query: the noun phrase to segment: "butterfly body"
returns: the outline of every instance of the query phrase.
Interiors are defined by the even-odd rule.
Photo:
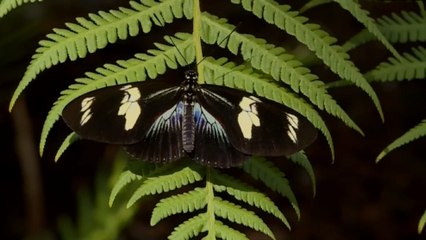
[[[277,103],[239,90],[213,85],[197,85],[198,74],[191,70],[185,73],[185,80],[178,86],[171,86],[165,83],[157,81],[150,81],[100,89],[80,96],[67,105],[63,112],[63,117],[68,126],[83,138],[101,142],[124,145],[125,149],[132,155],[146,161],[161,163],[172,162],[187,156],[200,163],[209,166],[226,168],[240,165],[252,155],[267,156],[286,156],[301,150],[313,142],[316,137],[316,130],[305,118],[296,112]]]
[[[197,81],[197,76],[192,74],[192,72],[186,75],[186,79],[181,86],[184,92],[183,95],[183,106],[182,129],[182,135],[183,149],[186,153],[190,154],[194,151],[195,133],[195,129],[194,109],[194,105],[196,102],[196,93],[198,85],[196,81]]]

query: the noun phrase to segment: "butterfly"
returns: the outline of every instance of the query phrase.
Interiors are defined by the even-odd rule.
[[[87,93],[73,100],[64,108],[62,116],[67,125],[82,138],[105,143],[123,145],[128,154],[145,161],[157,163],[167,163],[188,157],[201,164],[213,167],[226,168],[240,166],[253,155],[262,156],[288,156],[305,148],[316,139],[317,132],[313,125],[300,114],[289,108],[267,99],[239,90],[222,86],[202,84],[197,84],[198,76],[196,70],[187,70],[184,75],[184,81],[179,85],[174,85],[160,81],[147,81],[104,88]]]

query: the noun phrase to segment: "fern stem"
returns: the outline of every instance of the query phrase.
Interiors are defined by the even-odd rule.
[[[417,2],[419,9],[420,13],[422,16],[425,21],[426,19],[426,13],[424,3],[420,1]]]
[[[208,233],[206,239],[215,239],[216,234],[215,231],[215,209],[214,196],[214,192],[212,180],[212,172],[213,170],[209,167],[208,166],[206,173],[206,178],[207,204],[207,215],[208,217],[206,225],[207,233]]]
[[[202,61],[203,57],[202,49],[200,32],[201,30],[201,15],[200,4],[199,0],[194,0],[193,7],[193,37],[195,49],[196,57],[196,63],[200,63]],[[203,84],[204,82],[203,65],[201,64],[197,64],[198,80],[199,84]]]

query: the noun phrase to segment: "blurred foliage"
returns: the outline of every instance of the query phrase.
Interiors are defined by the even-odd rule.
[[[108,201],[110,193],[112,189],[112,183],[116,182],[120,173],[123,169],[128,159],[124,154],[118,154],[114,161],[114,165],[112,173],[99,170],[95,178],[95,184],[93,189],[88,189],[86,186],[79,190],[77,198],[77,204],[78,208],[76,218],[74,222],[70,216],[64,216],[59,219],[59,231],[60,239],[65,240],[114,240],[118,239],[123,229],[129,222],[139,207],[135,206],[127,208],[125,199],[118,199],[113,206],[109,206]]]

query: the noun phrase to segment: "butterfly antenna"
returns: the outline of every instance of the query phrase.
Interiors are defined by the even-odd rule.
[[[158,22],[159,25],[163,27],[165,26],[165,20],[164,18],[160,13],[158,17],[158,15],[154,13],[153,16],[154,19],[153,20]],[[170,41],[176,49],[179,54],[183,59],[185,61],[186,65],[189,65],[189,62],[188,62],[183,54],[174,42],[173,38],[170,36],[168,36]],[[229,39],[232,33],[236,31],[236,29],[240,26],[242,22],[239,22],[231,32],[220,41],[218,45],[220,46],[222,43]],[[199,65],[202,62],[216,50],[214,49],[213,49],[201,60],[195,65]],[[161,16],[161,19],[163,20],[160,20],[159,16]]]
[[[172,43],[176,49],[179,54],[180,54],[184,61],[185,61],[186,65],[190,65],[189,64],[185,57],[178,47],[177,47],[172,38],[172,37],[169,36],[169,39]]]
[[[163,27],[165,26],[165,21],[164,17],[160,14],[158,14],[158,15],[154,13],[153,15],[154,21],[157,21],[160,26]],[[173,38],[170,36],[168,36],[169,39],[172,44],[176,49],[179,54],[183,59],[185,61],[186,65],[190,65],[189,64],[185,57],[178,47],[176,45],[174,42]],[[168,55],[167,57],[171,60],[172,60]],[[161,16],[161,19],[158,17]]]
[[[236,31],[236,29],[240,26],[242,22],[239,22],[232,31],[221,40],[218,44],[219,46],[224,42],[229,39],[232,33]],[[206,59],[207,57],[208,56],[212,55],[212,53],[217,49],[211,49],[207,55],[207,56],[206,56],[196,64],[198,65]]]

